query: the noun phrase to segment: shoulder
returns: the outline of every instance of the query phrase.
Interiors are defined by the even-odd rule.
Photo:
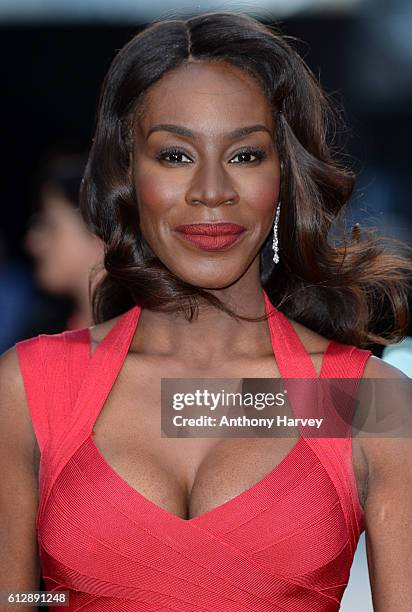
[[[330,340],[307,327],[287,317],[288,320],[294,329],[298,336],[304,346],[305,350],[310,354],[323,354],[325,351],[330,341]]]
[[[23,381],[21,375],[17,349],[17,345],[15,345],[0,355],[0,378],[1,388],[3,392],[7,389],[9,390],[13,390],[17,393],[21,392],[24,388]]]
[[[0,414],[2,447],[13,447],[20,449],[27,460],[31,462],[33,460],[37,442],[33,427],[32,426],[26,395],[16,344],[0,356]]]
[[[396,378],[400,379],[409,380],[408,376],[401,371],[397,368],[385,362],[381,359],[377,357],[372,355],[368,360],[365,366],[364,374],[364,378],[387,378],[391,379]]]
[[[357,439],[367,465],[368,477],[368,497],[372,499],[376,495],[389,495],[399,487],[405,487],[405,470],[408,474],[409,484],[412,485],[412,416],[410,408],[412,385],[412,380],[400,370],[375,356],[371,356],[366,362],[363,379],[381,379],[372,382],[372,386],[367,388],[368,406],[365,406],[366,419],[365,424],[368,435],[359,435]],[[374,394],[369,394],[372,389]]]
[[[90,337],[91,351],[94,352],[98,345],[118,322],[122,315],[117,316],[104,322],[88,327]]]
[[[2,392],[1,395],[2,399],[6,395],[11,399],[12,396],[15,400],[20,400],[24,399],[24,384],[18,354],[17,345],[15,345],[0,355],[0,387]]]
[[[289,323],[290,322],[304,346],[305,350],[311,355],[314,360],[318,357],[321,358],[332,340],[327,338],[305,326],[297,322],[292,319],[288,318]],[[378,357],[372,355],[367,359],[362,376],[364,378],[396,378],[409,380],[408,376],[397,368],[387,363]],[[335,345],[348,346],[336,341],[334,341]],[[364,350],[353,345],[353,349]]]

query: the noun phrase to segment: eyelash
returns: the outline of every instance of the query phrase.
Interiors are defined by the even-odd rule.
[[[259,161],[266,159],[267,155],[263,149],[247,147],[236,153],[234,157],[236,157],[239,155],[246,154],[253,155],[257,160],[246,162],[238,162],[234,165],[241,164],[253,164]],[[163,160],[167,162],[175,165],[188,164],[188,162],[174,162],[163,159],[168,155],[180,155],[182,154],[189,157],[184,151],[175,147],[170,148],[162,149],[156,157],[159,160]]]

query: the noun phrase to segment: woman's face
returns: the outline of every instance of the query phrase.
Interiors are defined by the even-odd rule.
[[[135,120],[132,170],[138,205],[141,232],[152,250],[168,269],[184,281],[199,287],[210,289],[227,287],[236,281],[253,265],[259,275],[259,252],[272,227],[279,195],[280,171],[274,136],[274,122],[269,104],[256,82],[241,70],[226,63],[199,62],[188,64],[168,73],[147,92],[143,115]],[[196,224],[214,224],[222,222],[236,224],[241,227],[214,228],[220,236],[197,236],[203,230],[195,227],[178,231],[177,226]],[[237,234],[228,236],[232,229]]]
[[[87,280],[91,268],[103,259],[103,249],[100,241],[88,231],[82,219],[72,203],[65,198],[63,194],[57,191],[45,189],[42,196],[39,222],[28,230],[25,239],[25,246],[27,250],[36,260],[36,277],[41,286],[48,291],[59,294],[75,295],[83,286]]]

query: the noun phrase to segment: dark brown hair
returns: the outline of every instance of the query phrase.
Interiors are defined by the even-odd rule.
[[[289,317],[329,338],[361,346],[373,342],[385,344],[399,340],[405,335],[409,318],[408,303],[409,278],[412,267],[411,259],[396,249],[392,252],[371,230],[363,234],[357,226],[349,233],[341,227],[341,238],[331,237],[354,188],[354,174],[337,161],[337,153],[331,145],[334,114],[316,79],[285,36],[247,15],[229,12],[209,12],[186,20],[174,19],[155,22],[138,34],[117,54],[104,80],[99,105],[96,131],[81,189],[81,210],[87,224],[105,243],[105,266],[107,273],[92,295],[94,320],[99,323],[120,314],[137,304],[144,308],[167,312],[183,312],[189,321],[197,314],[200,299],[236,317],[217,297],[176,277],[156,257],[140,232],[135,190],[129,177],[130,131],[134,117],[144,106],[145,92],[166,73],[191,60],[226,61],[244,70],[260,84],[271,106],[276,123],[278,153],[283,165],[280,199],[282,204],[279,226],[279,265],[273,265],[270,233],[261,251],[261,281],[272,303]],[[380,329],[382,320],[389,321],[386,330]]]

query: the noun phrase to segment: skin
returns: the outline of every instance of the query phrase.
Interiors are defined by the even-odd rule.
[[[88,290],[89,275],[92,268],[100,263],[103,257],[103,250],[101,241],[89,232],[73,204],[60,192],[46,185],[43,190],[41,202],[41,224],[30,228],[25,236],[25,247],[36,262],[35,272],[36,278],[41,287],[51,293],[69,296],[74,300],[76,317],[79,327],[90,325],[92,319],[90,309]]]
[[[268,103],[254,81],[235,68],[199,63],[193,63],[168,74],[150,89],[145,106],[146,114],[134,125],[134,144],[131,162],[131,172],[136,191],[142,232],[152,249],[165,265],[183,280],[208,289],[226,303],[246,314],[257,315],[264,312],[259,271],[259,251],[272,227],[279,195],[280,167],[274,136],[274,123]],[[249,325],[242,325],[209,309],[204,309],[199,319],[188,326],[181,317],[170,318],[156,313],[144,313],[149,343],[155,340],[171,352],[179,344],[179,357],[190,363],[208,364],[225,361],[250,344],[252,338],[254,346],[262,331]],[[247,227],[247,235],[226,252],[206,252],[182,240],[174,230],[175,226],[185,223],[231,221]],[[164,123],[182,126],[196,132],[196,136],[187,137],[164,131],[148,131]],[[267,159],[247,163],[237,155],[246,147],[261,148]],[[235,139],[226,138],[225,134],[238,128],[260,124],[266,129]],[[156,158],[164,147],[178,147],[182,152],[179,164]],[[213,326],[217,335],[202,347],[195,347],[194,338],[206,335]]]
[[[240,313],[255,316],[265,313],[259,270],[259,250],[272,227],[279,193],[280,170],[274,135],[275,127],[268,103],[255,82],[237,68],[222,64],[192,63],[167,74],[149,91],[144,116],[137,118],[133,127],[134,140],[130,163],[130,178],[135,186],[143,235],[161,261],[181,279],[205,288]],[[295,439],[256,439],[160,438],[160,401],[159,382],[161,378],[275,377],[280,375],[274,359],[267,322],[253,323],[240,322],[206,306],[201,308],[198,319],[189,324],[182,316],[143,311],[126,359],[94,426],[94,442],[109,465],[146,498],[181,518],[197,516],[242,493],[275,467],[293,446]],[[410,575],[410,529],[412,501],[412,463],[410,451],[397,440],[357,440],[353,459],[360,500],[365,510],[369,564],[375,612],[411,612],[412,598]],[[33,489],[37,479],[30,475],[30,459],[36,443],[28,418],[19,417],[22,453],[16,457],[16,445],[6,444],[13,431],[15,441],[16,419],[10,406],[25,405],[23,386],[14,350],[3,358],[2,370],[7,387],[1,419],[10,423],[0,447],[7,450],[0,460],[16,482],[15,462],[20,462],[24,489],[18,490],[11,501],[7,524],[11,525],[11,537],[24,530],[26,550],[14,553],[11,563],[22,585],[32,584],[36,569],[32,525],[36,504]],[[205,252],[179,239],[172,230],[177,224],[225,220],[240,223],[248,229],[243,241],[224,252]],[[327,339],[297,323],[291,321],[319,373]],[[363,376],[405,378],[398,370],[371,356]],[[235,155],[248,145],[265,149],[266,159],[255,163],[241,163]],[[177,164],[158,159],[160,149],[167,146],[183,149],[185,163]],[[90,328],[93,352],[119,318]],[[148,132],[158,124],[173,124],[198,132],[195,138],[163,131]],[[231,141],[224,133],[257,123],[268,128]],[[0,567],[10,566],[10,554],[0,562]],[[24,501],[22,512],[16,513],[21,497]],[[222,468],[226,475],[222,483]]]
[[[146,112],[133,124],[134,142],[130,163],[130,176],[136,190],[142,232],[152,249],[168,268],[185,281],[205,287],[242,313],[256,316],[265,313],[259,273],[259,251],[272,227],[279,194],[280,166],[275,144],[273,119],[268,103],[255,82],[238,70],[204,64],[193,64],[167,75],[152,88],[146,100]],[[104,456],[131,482],[137,481],[130,464],[130,453],[145,469],[146,479],[138,485],[148,498],[167,506],[172,513],[182,516],[199,514],[237,494],[269,471],[274,457],[273,441],[263,440],[247,445],[250,453],[258,451],[262,455],[249,474],[235,464],[241,445],[234,440],[198,439],[160,439],[158,433],[160,426],[153,412],[136,455],[136,439],[130,438],[129,432],[138,430],[144,416],[130,403],[124,401],[124,388],[131,397],[140,396],[142,405],[158,405],[158,383],[161,377],[206,377],[275,376],[279,374],[275,363],[267,322],[252,325],[238,322],[206,306],[196,321],[189,324],[182,315],[171,316],[143,310],[139,323],[139,333],[134,337],[120,377],[95,425],[95,441]],[[205,252],[180,239],[173,229],[180,223],[230,221],[244,225],[248,229],[242,241],[223,252]],[[230,469],[235,475],[229,489],[223,486],[212,463],[222,459],[230,453]],[[182,126],[198,133],[193,137],[185,137],[166,131],[149,131],[163,123]],[[184,154],[179,165],[159,158],[160,150],[166,147],[179,147]],[[236,139],[228,139],[225,133],[250,125],[259,125],[265,128]],[[265,161],[256,162],[254,157],[240,159],[238,154],[248,146],[265,151]],[[105,324],[92,328],[92,344],[94,349],[109,327]],[[295,442],[290,439],[277,447],[275,454],[280,460]],[[174,479],[165,467],[175,464]],[[117,406],[115,414],[111,409],[112,401]],[[138,389],[139,379],[147,382]]]
[[[235,67],[198,62],[189,64],[168,74],[150,90],[143,116],[134,124],[134,144],[131,159],[131,176],[136,190],[142,233],[154,252],[170,270],[185,281],[207,289],[227,304],[245,314],[256,316],[264,311],[259,270],[259,250],[272,227],[279,194],[280,164],[276,149],[274,121],[268,103],[255,82]],[[240,323],[219,312],[203,307],[197,320],[189,324],[183,318],[142,311],[138,334],[132,341],[131,352],[155,355],[146,374],[150,378],[157,357],[158,376],[247,376],[274,377],[273,355],[267,324]],[[395,571],[395,557],[403,561],[403,568],[410,568],[411,541],[397,537],[406,515],[410,518],[411,498],[411,470],[404,470],[405,462],[411,463],[410,448],[396,440],[356,440],[353,445],[353,462],[360,501],[365,511],[368,560],[375,611],[412,610],[412,597],[408,570]],[[246,475],[251,485],[269,471],[275,457],[280,461],[291,447],[261,439],[254,445],[249,441],[163,440],[161,447],[154,445],[156,454],[167,465],[175,463],[186,476],[178,479],[191,494],[187,504],[194,516],[245,490],[245,477],[237,476],[231,494],[227,482],[221,498],[222,484],[212,476],[223,463],[232,474],[240,470],[237,458],[241,453],[243,472],[252,447],[258,456],[252,474]],[[225,252],[205,252],[177,237],[172,229],[179,223],[234,221],[248,228],[246,239]],[[292,321],[318,372],[327,342],[325,338]],[[364,378],[405,378],[403,373],[372,356],[365,367]],[[266,160],[252,164],[229,164],[244,146],[263,147]],[[236,140],[229,140],[224,134],[237,128],[256,124],[265,125],[269,131],[258,131]],[[195,132],[195,136],[184,136],[162,130],[149,132],[161,124],[179,125]],[[183,155],[171,157],[180,164],[157,159],[160,152],[165,147],[179,148]],[[111,418],[100,415],[101,432],[115,426]],[[156,499],[156,487],[149,481],[144,484],[148,498]],[[185,514],[184,506],[168,502],[175,513]],[[118,467],[133,481],[133,475],[118,462]],[[178,495],[178,488],[170,491],[169,501]],[[134,483],[142,488],[142,477]]]
[[[237,288],[239,281],[252,288],[259,286],[258,253],[272,227],[279,190],[280,167],[274,136],[274,123],[271,111],[264,96],[258,93],[257,86],[239,72],[195,62],[169,74],[151,90],[146,105],[147,111],[143,119],[136,124],[133,157],[133,173],[143,234],[156,254],[168,268],[185,281],[212,290],[219,289],[219,296],[227,299]],[[173,228],[180,223],[227,221],[245,226],[248,231],[242,242],[225,252],[203,252],[197,247],[180,239]],[[197,136],[183,136],[163,130],[150,132],[154,127],[165,123],[183,126],[195,132]],[[161,164],[157,158],[163,147],[179,146],[179,164],[164,160]],[[225,133],[249,125],[262,125],[261,130],[239,138],[225,137]],[[248,146],[262,148],[267,158],[261,162],[249,154],[248,162],[238,154]],[[192,104],[182,104],[183,99],[190,99]]]

